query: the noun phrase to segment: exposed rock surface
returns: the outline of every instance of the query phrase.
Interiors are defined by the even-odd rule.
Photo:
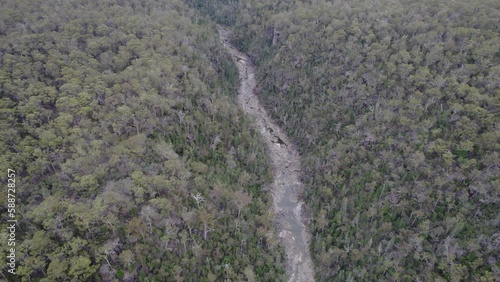
[[[297,199],[302,187],[300,180],[300,159],[297,151],[284,132],[270,119],[255,93],[256,82],[255,77],[255,68],[248,57],[234,48],[229,42],[230,31],[219,26],[219,34],[222,42],[232,56],[237,65],[241,84],[238,95],[238,101],[244,112],[255,118],[257,128],[265,138],[275,174],[275,178],[272,187],[274,215],[281,215],[276,220],[276,225],[280,236],[286,249],[288,281],[306,282],[314,280],[313,266],[309,251],[309,245],[310,237],[304,224],[301,211],[303,203]]]

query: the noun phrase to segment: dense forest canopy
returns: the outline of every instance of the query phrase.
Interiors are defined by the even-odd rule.
[[[500,148],[500,2],[493,0],[466,1],[356,0],[319,1],[205,0],[0,1],[0,170],[4,176],[8,169],[16,170],[17,274],[9,277],[3,264],[1,280],[26,281],[286,281],[283,250],[272,227],[271,198],[267,186],[273,176],[261,137],[236,105],[237,69],[217,38],[215,22],[233,29],[232,42],[256,62],[258,73],[257,93],[271,115],[282,125],[300,149],[308,225],[313,239],[310,246],[318,281],[493,281],[500,276],[499,152]],[[1,185],[1,243],[7,242],[7,186]]]
[[[271,113],[295,139],[303,155],[303,177],[307,187],[303,195],[310,210],[311,252],[314,257],[318,281],[414,280],[427,281],[441,280],[492,281],[499,276],[499,181],[500,23],[500,2],[491,0],[473,1],[411,1],[407,0],[353,1],[274,1],[252,0],[210,2],[191,0],[189,4],[204,11],[223,24],[231,25],[235,32],[234,43],[254,58],[259,70],[259,95]],[[232,14],[224,13],[230,7]]]
[[[17,276],[8,276],[2,263],[4,278],[14,281],[218,281],[226,280],[270,281],[283,278],[283,252],[273,231],[269,210],[271,198],[266,189],[271,173],[260,137],[235,104],[237,80],[236,68],[218,40],[214,24],[180,1],[123,1],[52,0],[48,1],[0,1],[0,146],[2,151],[0,167],[3,176],[9,168],[17,171]],[[1,242],[6,242],[7,185],[1,185]],[[6,249],[2,248],[2,258],[6,257]]]

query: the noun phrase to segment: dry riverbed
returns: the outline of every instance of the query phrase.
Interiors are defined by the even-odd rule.
[[[241,82],[238,95],[238,101],[245,113],[255,118],[257,128],[265,138],[275,174],[275,178],[272,187],[275,221],[279,234],[285,247],[287,258],[286,264],[288,277],[288,281],[306,282],[314,281],[313,266],[309,251],[310,236],[303,222],[301,209],[303,202],[298,199],[298,195],[302,188],[300,180],[300,159],[297,151],[285,133],[270,119],[255,93],[255,67],[247,56],[239,51],[229,43],[230,31],[219,26],[219,34],[222,42],[233,58],[237,65]]]

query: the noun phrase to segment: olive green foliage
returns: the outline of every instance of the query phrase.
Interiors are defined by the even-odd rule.
[[[492,0],[474,1],[385,1],[285,1],[241,0],[233,28],[235,43],[254,58],[259,70],[259,95],[269,111],[286,129],[299,145],[304,161],[303,177],[307,187],[303,196],[310,210],[311,249],[319,281],[411,281],[462,280],[492,281],[500,275],[498,267],[499,189],[499,172],[500,34],[500,3]]]
[[[197,0],[184,0],[188,5],[198,10],[202,11],[202,13],[208,15],[219,23],[225,25],[232,25],[236,23],[238,14],[239,2],[238,0],[219,0],[215,1]]]
[[[1,150],[0,171],[6,175],[7,167],[17,171],[17,276],[8,278],[20,281],[231,281],[249,279],[260,281],[274,281],[283,277],[283,253],[273,233],[269,211],[271,198],[262,186],[270,180],[270,168],[259,135],[236,105],[237,70],[217,38],[214,24],[180,1],[132,1],[50,0],[46,1],[1,1],[0,8],[0,145]],[[2,204],[1,237],[5,239],[6,210]],[[1,188],[0,202],[6,204],[6,185]],[[2,258],[7,255],[2,247]]]

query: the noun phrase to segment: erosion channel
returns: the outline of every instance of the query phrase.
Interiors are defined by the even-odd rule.
[[[238,102],[246,114],[255,118],[257,128],[265,138],[275,174],[275,178],[272,185],[273,205],[276,225],[281,239],[285,247],[287,259],[286,263],[288,277],[288,281],[314,281],[313,265],[311,260],[308,246],[310,238],[302,219],[301,209],[303,202],[298,200],[298,194],[302,188],[300,180],[300,159],[297,151],[283,131],[270,119],[255,93],[255,68],[249,58],[229,43],[230,31],[219,26],[218,30],[222,42],[231,55],[237,65],[241,82],[238,95]]]

